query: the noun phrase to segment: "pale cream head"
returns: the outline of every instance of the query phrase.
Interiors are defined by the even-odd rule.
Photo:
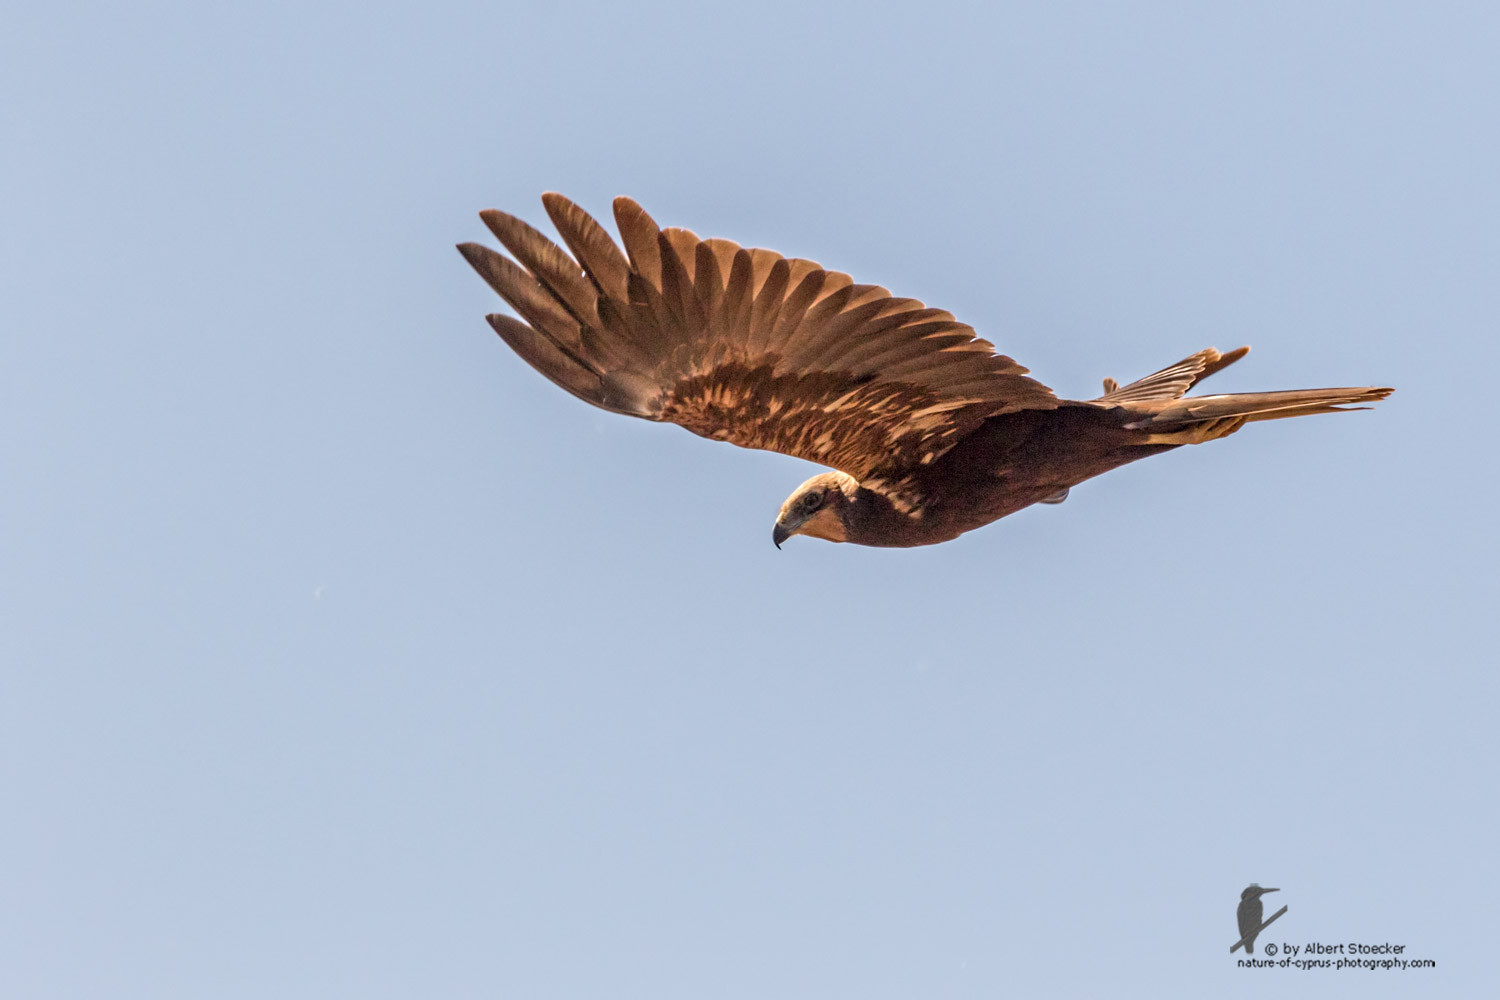
[[[843,542],[849,540],[844,515],[859,485],[852,477],[842,472],[826,472],[813,477],[799,486],[782,505],[773,532],[773,540],[777,546],[791,536],[800,534],[836,542]]]

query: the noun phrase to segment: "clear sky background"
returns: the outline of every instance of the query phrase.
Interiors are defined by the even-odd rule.
[[[9,10],[0,44],[0,462],[0,995],[21,998],[730,998],[1474,996],[1494,987],[1497,921],[1496,379],[1500,268],[1500,16],[1494,3],[1260,3],[571,5],[483,3],[34,4]],[[951,310],[1066,396],[1090,396],[1210,345],[1256,349],[1211,384],[1219,391],[1391,383],[1399,392],[1372,412],[1257,425],[1226,441],[1143,461],[942,547],[892,552],[767,537],[778,505],[813,467],[587,408],[523,365],[482,320],[502,305],[452,248],[488,236],[474,213],[495,206],[543,224],[539,193],[560,189],[606,220],[613,195],[635,196],[660,221],[804,256]],[[1421,972],[1243,971],[1230,956],[1239,891],[1253,880],[1291,909],[1261,941],[1396,942],[1439,968]]]

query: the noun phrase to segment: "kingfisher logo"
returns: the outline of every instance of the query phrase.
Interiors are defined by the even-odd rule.
[[[1268,926],[1287,912],[1288,907],[1284,905],[1268,919],[1263,920],[1264,906],[1261,898],[1264,894],[1281,891],[1275,888],[1263,888],[1253,883],[1243,890],[1236,914],[1240,938],[1229,950],[1233,953],[1243,946],[1247,954],[1254,955],[1256,938]]]
[[[1231,956],[1243,947],[1244,955],[1233,960],[1238,968],[1264,970],[1293,968],[1299,970],[1328,969],[1336,973],[1342,970],[1406,970],[1436,968],[1435,960],[1408,957],[1405,943],[1313,940],[1287,941],[1284,935],[1263,941],[1259,956],[1256,948],[1257,940],[1268,927],[1289,911],[1285,904],[1267,919],[1262,896],[1281,891],[1252,883],[1242,891],[1236,913],[1239,938],[1230,948]]]

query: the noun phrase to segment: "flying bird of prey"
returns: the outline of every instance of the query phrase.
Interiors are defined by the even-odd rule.
[[[614,412],[680,425],[701,436],[802,458],[834,469],[807,480],[782,504],[772,534],[777,546],[793,534],[873,546],[908,547],[944,542],[1035,503],[1060,503],[1073,485],[1139,458],[1228,436],[1248,422],[1329,412],[1387,397],[1391,388],[1336,388],[1186,397],[1198,382],[1242,357],[1249,349],[1205,350],[1125,386],[1106,378],[1103,395],[1091,400],[1063,400],[951,315],[814,263],[658,225],[632,199],[616,198],[613,209],[625,251],[582,208],[551,192],[542,201],[571,255],[522,220],[495,210],[480,216],[514,260],[476,243],[460,244],[462,255],[522,319],[495,313],[486,318],[505,342],[543,375],[586,402]]]

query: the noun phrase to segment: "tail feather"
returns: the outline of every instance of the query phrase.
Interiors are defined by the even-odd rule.
[[[1159,431],[1238,416],[1248,422],[1369,408],[1352,404],[1375,402],[1384,399],[1394,391],[1388,387],[1346,387],[1253,393],[1244,393],[1143,401],[1130,404],[1126,409],[1139,416],[1124,425],[1127,429]]]
[[[1148,432],[1139,443],[1160,444],[1198,443],[1231,434],[1248,422],[1369,408],[1353,404],[1381,401],[1394,391],[1388,387],[1355,387],[1226,394],[1186,397],[1186,393],[1204,379],[1245,356],[1250,348],[1242,347],[1226,353],[1210,347],[1123,387],[1113,379],[1104,379],[1105,394],[1092,402],[1124,410],[1126,429]]]

